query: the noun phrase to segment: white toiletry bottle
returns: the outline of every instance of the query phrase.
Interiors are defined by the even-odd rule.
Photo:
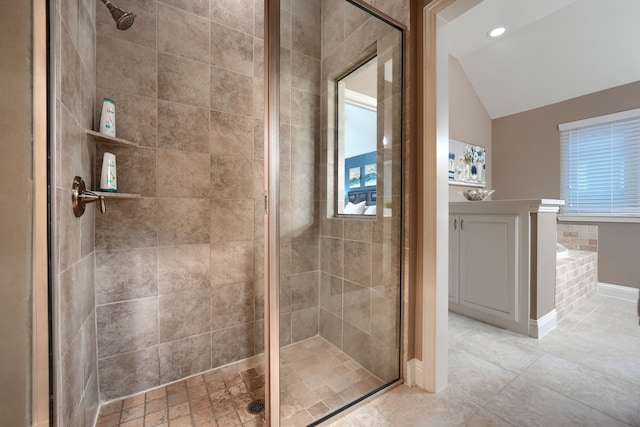
[[[116,158],[114,154],[105,151],[103,158],[102,169],[101,173],[100,186],[100,191],[111,192],[116,192],[117,190]]]
[[[100,124],[100,133],[113,137],[116,137],[115,105],[115,102],[112,100],[107,98],[103,98],[103,103]]]

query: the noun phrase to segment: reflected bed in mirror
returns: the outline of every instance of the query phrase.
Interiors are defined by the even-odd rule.
[[[484,187],[486,184],[486,148],[453,139],[450,139],[449,148],[448,172],[449,182],[452,185],[458,185],[470,187]]]

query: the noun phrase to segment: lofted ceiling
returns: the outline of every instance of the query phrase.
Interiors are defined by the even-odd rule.
[[[640,80],[640,0],[459,0],[453,5],[459,8],[471,7],[462,14],[450,11],[440,14],[449,23],[446,27],[450,54],[458,59],[491,118],[497,118],[529,110],[602,90]],[[499,38],[488,38],[488,31],[498,26],[507,26],[507,32]]]

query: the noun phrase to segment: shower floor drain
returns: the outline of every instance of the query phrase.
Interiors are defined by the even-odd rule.
[[[260,400],[255,400],[248,405],[247,409],[249,413],[254,414],[258,414],[263,412],[265,408],[264,401]]]

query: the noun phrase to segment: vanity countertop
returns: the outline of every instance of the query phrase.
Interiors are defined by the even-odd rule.
[[[495,213],[522,212],[523,210],[531,212],[548,212],[557,213],[560,207],[565,205],[565,200],[540,198],[542,199],[516,199],[494,200],[471,201],[451,202],[449,204],[450,212],[459,213],[471,212],[482,213]]]

